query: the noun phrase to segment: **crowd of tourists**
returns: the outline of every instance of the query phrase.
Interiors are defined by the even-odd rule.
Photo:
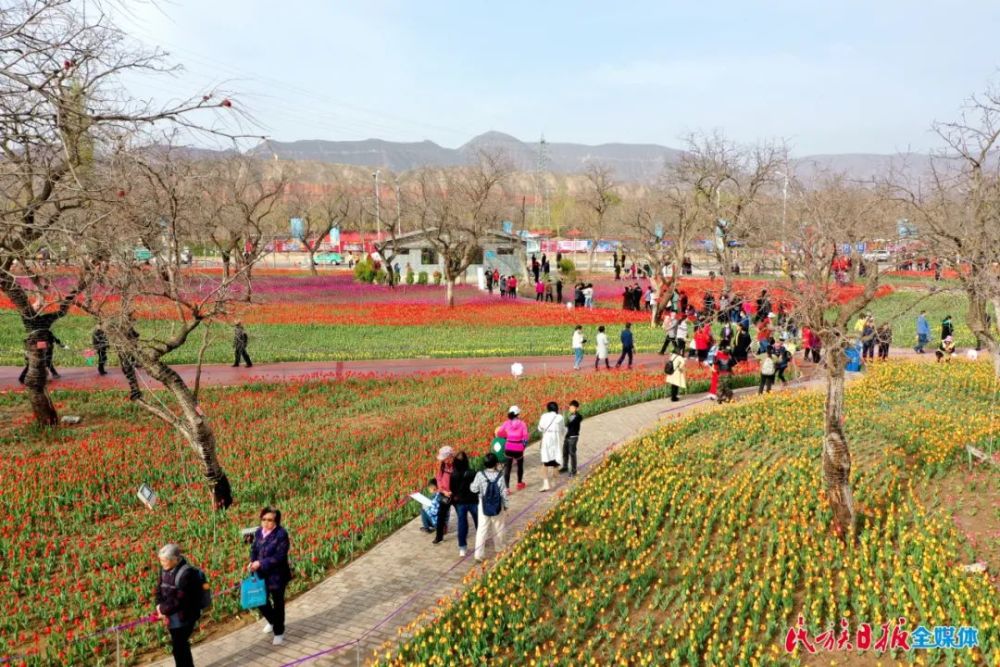
[[[525,454],[532,432],[522,419],[520,407],[514,405],[509,408],[506,420],[495,429],[495,445],[482,459],[482,470],[473,470],[468,453],[446,446],[439,448],[437,474],[427,482],[427,504],[421,511],[422,530],[434,534],[433,545],[440,545],[448,531],[452,508],[456,516],[458,556],[467,556],[470,522],[475,531],[474,559],[480,562],[484,560],[487,540],[491,537],[497,551],[503,548],[505,527],[504,513],[508,506],[509,494],[528,488],[524,480]],[[557,402],[549,402],[535,430],[541,435],[539,454],[542,471],[542,481],[538,490],[543,493],[551,490],[559,473],[576,476],[578,468],[577,452],[582,420],[578,401],[572,400],[565,414],[561,414]],[[515,485],[510,484],[513,475],[516,481]]]

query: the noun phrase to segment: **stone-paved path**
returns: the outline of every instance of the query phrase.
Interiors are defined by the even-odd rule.
[[[385,641],[397,639],[397,631],[442,598],[457,593],[466,574],[476,567],[471,548],[467,557],[459,558],[455,534],[456,522],[453,515],[449,531],[441,545],[431,545],[432,536],[421,532],[418,517],[360,557],[287,605],[286,643],[278,648],[271,645],[271,636],[262,634],[262,621],[195,646],[195,662],[199,667],[323,665],[352,666],[365,664]],[[526,455],[525,489],[512,494],[507,522],[507,545],[520,537],[526,526],[552,506],[567,488],[581,480],[612,448],[653,428],[662,420],[714,406],[703,394],[684,397],[678,404],[665,399],[638,404],[585,419],[579,444],[580,476],[575,479],[562,475],[552,492],[539,493],[541,475],[537,445],[530,446]],[[487,543],[487,568],[493,561],[492,543]],[[157,666],[169,667],[171,660],[157,662]],[[470,529],[470,546],[474,541],[474,529]]]

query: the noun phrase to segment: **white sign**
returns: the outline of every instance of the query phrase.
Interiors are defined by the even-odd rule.
[[[148,509],[153,509],[157,501],[157,495],[149,486],[144,483],[140,487],[137,493],[138,497]]]

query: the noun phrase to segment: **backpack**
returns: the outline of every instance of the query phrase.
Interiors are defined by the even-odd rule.
[[[668,375],[672,375],[675,371],[674,364],[672,359],[668,359],[665,364],[664,369],[664,373]]]
[[[766,357],[762,360],[760,369],[762,375],[767,376],[774,375],[776,371],[774,360],[770,357]]]
[[[494,479],[491,480],[484,470],[483,474],[487,484],[486,488],[481,496],[483,512],[484,516],[495,516],[499,515],[502,509],[502,494],[498,484],[501,477],[501,473],[497,473]]]
[[[198,608],[200,612],[209,609],[212,605],[212,594],[206,576],[202,570],[185,562],[179,569],[175,580],[179,588],[182,579],[184,575],[188,570],[192,571],[198,582],[200,591],[200,595],[198,601]]]

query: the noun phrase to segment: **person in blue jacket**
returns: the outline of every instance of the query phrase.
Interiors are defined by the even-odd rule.
[[[290,542],[288,533],[281,525],[281,512],[276,508],[264,507],[260,513],[261,526],[255,532],[250,552],[250,563],[247,569],[255,573],[265,582],[268,595],[267,603],[258,609],[266,622],[264,633],[274,632],[273,645],[280,645],[284,643],[285,621],[285,590],[292,577],[288,557]]]
[[[925,353],[924,347],[929,343],[930,335],[930,327],[926,317],[926,311],[921,311],[917,318],[916,325],[916,329],[918,341],[916,347],[914,348],[916,353]]]
[[[634,353],[634,340],[630,322],[626,322],[624,330],[620,333],[620,339],[622,346],[622,352],[617,362],[615,367],[619,368],[627,355],[628,361],[628,369],[632,368]]]

